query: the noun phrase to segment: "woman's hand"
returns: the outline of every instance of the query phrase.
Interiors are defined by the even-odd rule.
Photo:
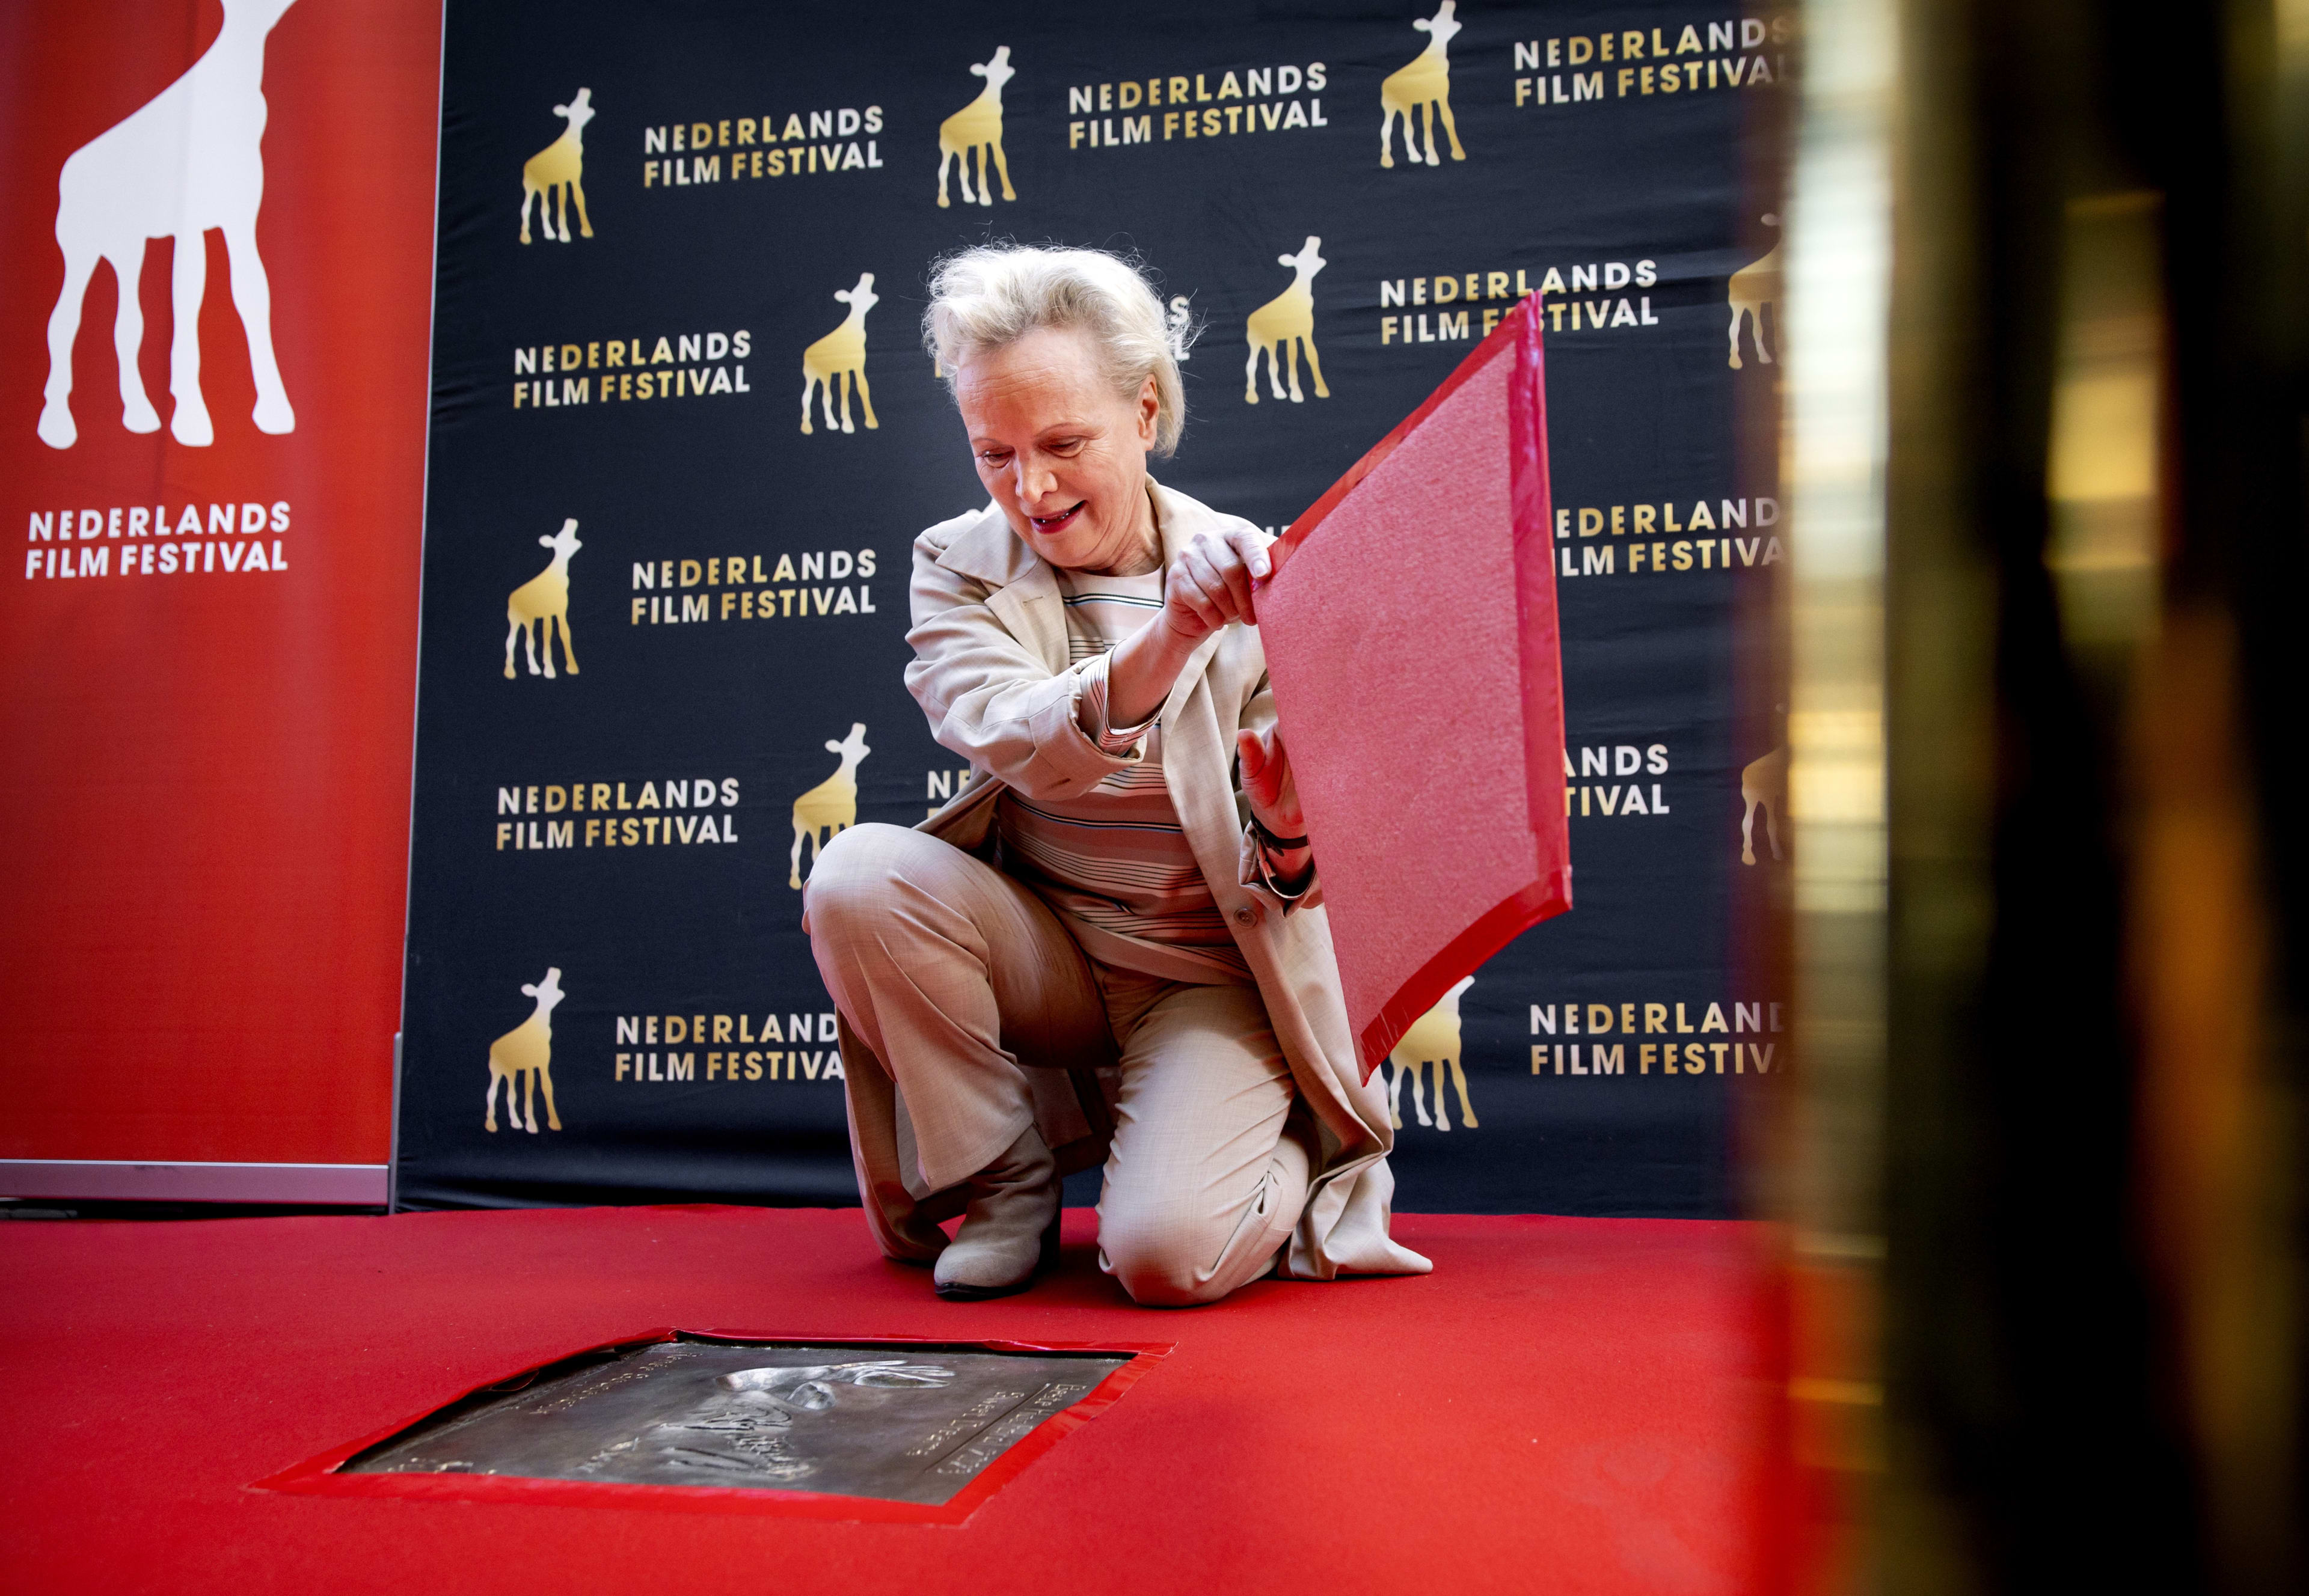
[[[1195,534],[1167,572],[1163,623],[1189,646],[1234,619],[1256,626],[1254,583],[1270,575],[1272,569],[1265,537],[1254,529],[1238,526],[1220,531],[1205,530]]]
[[[1238,749],[1243,792],[1257,824],[1273,837],[1304,838],[1306,823],[1279,726],[1263,734],[1249,728],[1238,730]],[[1285,882],[1302,879],[1313,862],[1310,845],[1284,848],[1267,841],[1266,849],[1277,877]]]
[[[1166,572],[1163,609],[1114,650],[1109,663],[1109,722],[1118,727],[1134,726],[1157,712],[1195,648],[1211,634],[1236,618],[1256,625],[1253,584],[1273,572],[1263,535],[1248,527],[1198,531]]]

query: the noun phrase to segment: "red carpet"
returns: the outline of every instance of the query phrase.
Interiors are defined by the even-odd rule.
[[[1069,1212],[1065,1269],[1025,1296],[978,1306],[938,1301],[924,1273],[878,1260],[855,1212],[694,1207],[175,1222],[0,1224],[0,1333],[10,1443],[0,1463],[0,1583],[12,1592],[1295,1592],[1518,1591],[1673,1593],[1755,1591],[1768,1582],[1766,1442],[1778,1391],[1767,1281],[1746,1226],[1700,1222],[1403,1216],[1397,1234],[1436,1260],[1432,1277],[1326,1285],[1259,1283],[1217,1307],[1164,1313],[1132,1308],[1094,1268],[1088,1212]],[[250,1483],[523,1367],[657,1324],[829,1338],[873,1335],[1176,1343],[1115,1405],[1037,1460],[961,1527],[264,1494]]]

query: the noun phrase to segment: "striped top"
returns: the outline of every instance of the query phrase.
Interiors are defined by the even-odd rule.
[[[1105,671],[1103,660],[1084,672],[1080,719],[1095,740],[1113,755],[1142,746],[1140,757],[1075,798],[1031,800],[1008,789],[999,798],[998,822],[1006,867],[1053,909],[1089,954],[1103,962],[1198,985],[1248,981],[1251,975],[1201,872],[1172,802],[1163,773],[1160,719],[1116,731],[1106,728]],[[1061,569],[1056,572],[1065,608],[1070,664],[1096,660],[1152,619],[1162,607],[1163,572],[1120,578]]]

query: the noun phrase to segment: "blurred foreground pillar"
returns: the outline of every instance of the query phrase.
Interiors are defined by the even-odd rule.
[[[1806,105],[1791,199],[1789,463],[1796,554],[1789,590],[1802,1083],[1786,1201],[1794,1222],[1798,1462],[1838,1471],[1871,1532],[1826,1583],[1892,1592],[2307,1589],[2296,1509],[2303,1493],[2303,1136],[2301,1017],[2309,1011],[2309,888],[2292,768],[2309,705],[2304,690],[2305,433],[2309,432],[2309,4],[2094,5],[2081,0],[1826,0],[1807,6]],[[1842,1402],[1835,1455],[1802,1455],[1807,1409]],[[1851,1306],[1878,1286],[1881,1335]]]

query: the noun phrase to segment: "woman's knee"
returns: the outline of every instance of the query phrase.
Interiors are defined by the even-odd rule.
[[[1156,1215],[1132,1218],[1118,1224],[1102,1221],[1100,1247],[1104,1266],[1134,1301],[1142,1306],[1186,1307],[1217,1301],[1237,1284],[1215,1272],[1227,1238],[1191,1217]]]
[[[826,842],[813,861],[805,891],[805,908],[814,932],[821,932],[834,922],[871,909],[895,876],[919,834],[907,828],[879,823],[862,823],[842,831]]]
[[[1215,1211],[1193,1203],[1166,1183],[1154,1189],[1110,1178],[1100,1204],[1100,1245],[1105,1266],[1136,1302],[1147,1306],[1186,1306],[1217,1301],[1239,1287],[1265,1274],[1296,1224],[1308,1195],[1309,1156],[1296,1136],[1286,1133],[1279,1141],[1267,1169],[1245,1203]]]

